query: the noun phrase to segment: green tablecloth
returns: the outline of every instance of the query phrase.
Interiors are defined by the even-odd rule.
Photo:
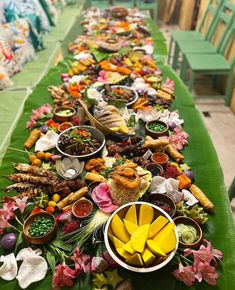
[[[223,174],[214,148],[210,138],[199,113],[195,108],[192,97],[181,81],[171,68],[161,64],[160,67],[164,73],[164,77],[169,77],[175,80],[176,92],[176,99],[173,105],[173,109],[178,109],[182,118],[185,120],[185,131],[190,134],[189,145],[184,150],[185,160],[192,168],[196,176],[195,183],[202,188],[215,205],[215,214],[211,215],[208,222],[203,229],[204,237],[212,242],[213,246],[223,251],[224,256],[218,284],[214,289],[229,290],[234,289],[235,283],[235,252],[233,244],[235,241],[235,230],[232,218],[228,196],[224,185]],[[66,66],[62,62],[56,67],[51,69],[48,73],[35,88],[33,92],[25,103],[24,111],[18,122],[11,139],[10,147],[23,149],[23,144],[29,134],[25,129],[25,124],[28,120],[31,114],[32,109],[48,102],[52,102],[47,92],[47,87],[52,84],[56,85],[60,83],[60,73],[67,70]],[[188,288],[181,283],[176,281],[170,273],[172,269],[170,266],[159,271],[148,274],[137,274],[121,270],[123,276],[132,277],[134,286],[136,290],[163,290],[188,289]],[[8,149],[3,160],[0,170],[0,174],[7,174],[12,172],[12,168],[10,162],[23,162],[27,161],[27,155],[21,152]],[[30,289],[51,289],[51,275],[48,273],[47,277],[42,281],[28,288]],[[18,289],[17,282],[13,281],[9,282],[0,280],[0,290]],[[204,283],[189,289],[211,289],[212,287]],[[91,285],[85,283],[82,288],[77,285],[69,289],[91,289]],[[10,183],[4,178],[0,178],[0,187],[3,188]]]

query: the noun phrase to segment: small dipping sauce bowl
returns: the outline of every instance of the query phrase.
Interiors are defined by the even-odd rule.
[[[160,165],[156,163],[150,163],[146,165],[145,168],[147,170],[151,172],[153,178],[154,177],[160,175],[164,172],[164,171],[161,165]]]
[[[166,154],[161,152],[157,152],[151,155],[151,157],[152,162],[153,162],[159,165],[164,166],[168,163],[169,159],[169,156]]]
[[[73,204],[72,208],[72,212],[74,216],[80,219],[86,218],[86,217],[90,215],[93,209],[93,204],[90,200],[83,198],[78,200]]]
[[[70,121],[72,117],[76,114],[76,110],[74,108],[67,106],[61,106],[57,107],[53,110],[54,118],[57,122],[66,122]]]

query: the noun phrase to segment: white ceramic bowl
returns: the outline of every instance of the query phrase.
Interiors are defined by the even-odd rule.
[[[93,156],[102,150],[105,144],[105,137],[103,133],[99,130],[91,126],[84,125],[82,126],[75,126],[67,129],[60,133],[57,140],[56,145],[57,150],[62,154],[69,157],[75,157],[81,159],[85,159],[89,158]],[[61,150],[58,144],[59,141],[61,136],[65,134],[67,132],[72,130],[75,129],[84,129],[92,133],[95,138],[98,139],[101,143],[100,147],[98,149],[91,153],[84,155],[72,155],[68,154]]]
[[[122,85],[112,85],[109,87],[114,88],[121,88],[130,90],[134,92],[135,96],[133,100],[131,101],[126,103],[127,106],[130,106],[135,103],[138,98],[138,94],[136,90],[131,87],[126,86]],[[103,95],[105,90],[104,88],[101,92],[102,96]]]
[[[108,233],[109,231],[110,224],[114,215],[117,213],[126,213],[129,207],[133,204],[139,205],[143,204],[147,204],[153,208],[156,212],[157,213],[158,212],[169,220],[169,222],[173,223],[175,226],[174,222],[170,216],[163,210],[159,207],[149,203],[143,202],[133,202],[124,205],[120,207],[112,214],[107,223],[105,228],[104,235],[104,239],[106,247],[109,253],[114,260],[121,266],[126,269],[130,271],[141,273],[146,273],[155,271],[160,269],[167,265],[172,259],[174,256],[177,250],[178,246],[178,235],[177,230],[175,225],[176,244],[175,248],[164,261],[158,264],[149,266],[150,267],[136,267],[129,265],[122,259],[121,259],[117,253],[115,248],[110,241]]]

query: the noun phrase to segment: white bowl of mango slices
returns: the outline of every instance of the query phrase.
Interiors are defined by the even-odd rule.
[[[169,215],[163,210],[157,206],[144,202],[132,202],[119,207],[112,215],[106,224],[104,237],[107,250],[115,261],[121,266],[133,272],[145,273],[155,271],[167,265],[174,256],[178,246],[178,236],[175,224]]]

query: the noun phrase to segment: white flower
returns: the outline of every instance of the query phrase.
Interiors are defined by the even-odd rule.
[[[178,191],[179,187],[179,182],[181,181],[171,178],[166,179],[166,178],[159,176],[155,176],[152,180],[149,190],[150,193],[166,193],[170,192],[174,190]]]
[[[0,268],[0,277],[5,280],[9,281],[15,279],[16,275],[17,275],[17,271],[18,269],[16,259],[13,253],[10,254],[5,256],[1,256],[0,258],[0,262],[4,263],[3,264]]]
[[[83,51],[79,53],[74,56],[74,59],[79,60],[85,59],[88,58],[92,58],[92,55],[89,53],[87,53]]]
[[[43,257],[35,255],[26,257],[23,261],[19,269],[19,270],[18,274],[16,278],[19,282],[19,286],[23,289],[27,288],[29,285],[35,282],[42,280],[46,275],[48,267],[46,261]]]

